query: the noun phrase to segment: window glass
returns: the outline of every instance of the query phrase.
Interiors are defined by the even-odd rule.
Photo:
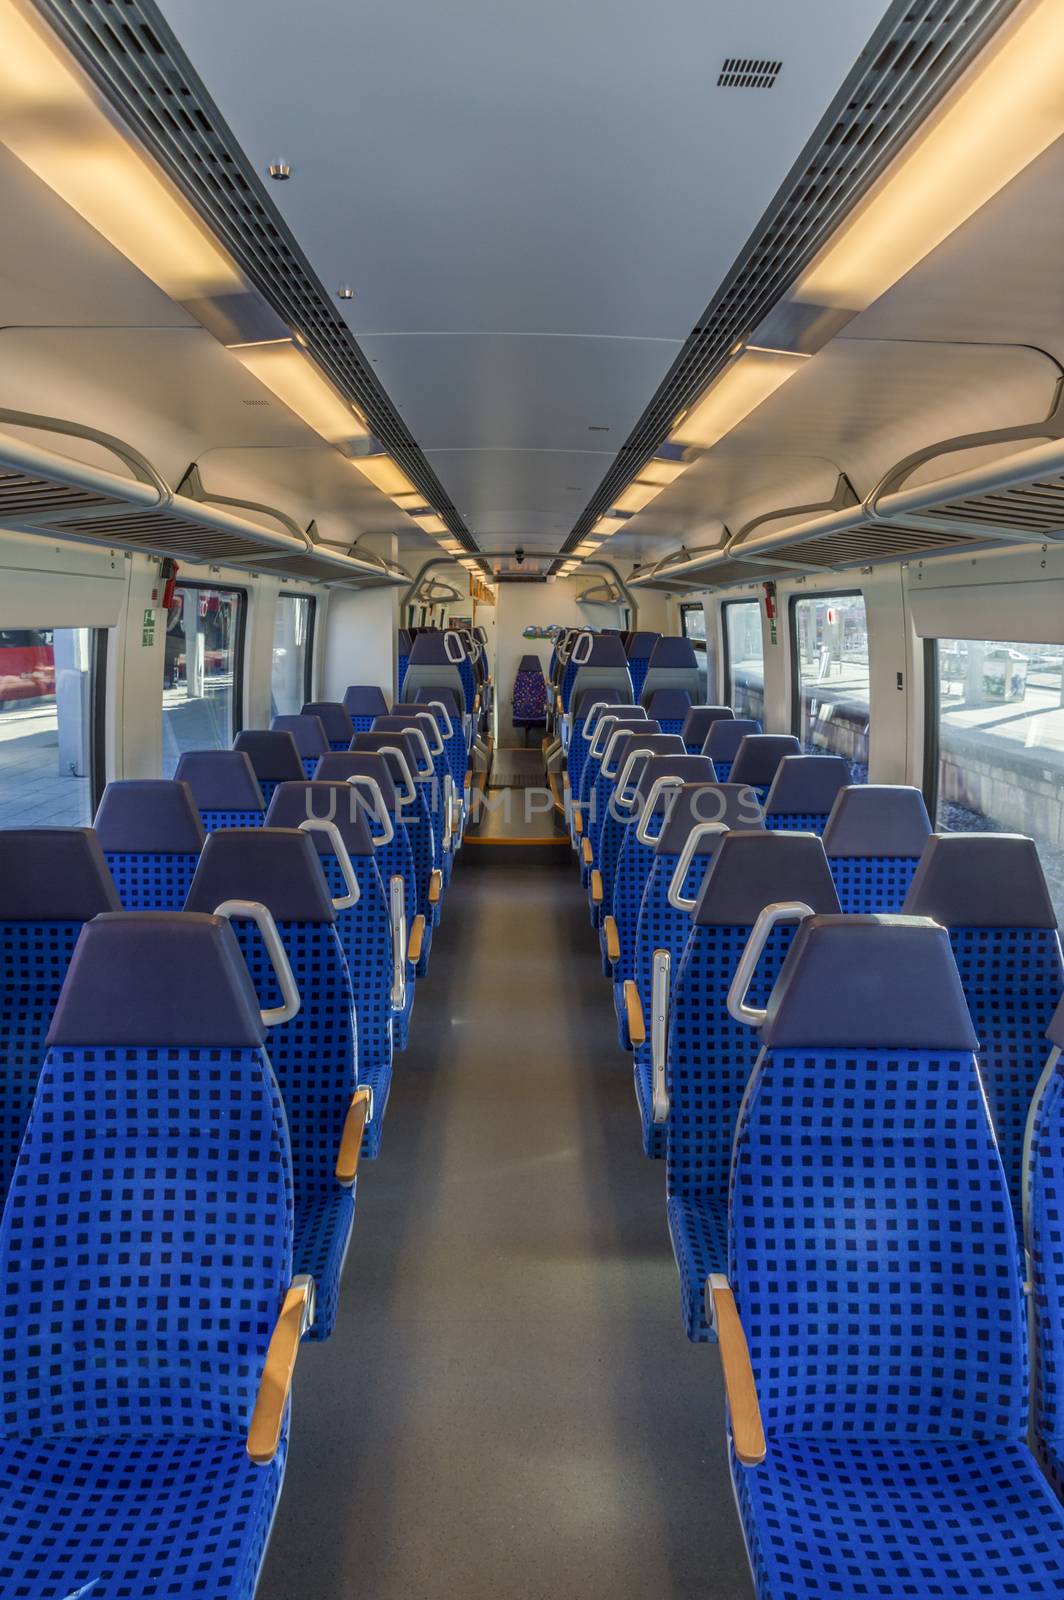
[[[172,776],[182,753],[193,750],[229,748],[239,727],[239,684],[241,639],[243,628],[244,592],[239,590],[179,583],[167,617],[163,690],[163,776]]]
[[[704,605],[700,604],[685,604],[681,606],[681,623],[683,635],[692,642],[694,650],[704,652],[706,648],[706,623]]]
[[[91,823],[94,807],[92,776],[92,700],[93,634],[91,629],[39,629],[0,630],[0,827],[29,826],[83,826]]]
[[[1064,646],[995,641],[943,639],[937,642],[938,772],[937,827],[944,831],[1015,831],[1035,839],[1059,917],[1064,918]]]
[[[271,688],[273,715],[298,714],[306,702],[312,698],[310,680],[314,614],[314,597],[282,594],[278,596],[274,629]]]
[[[737,717],[762,721],[764,708],[764,660],[760,601],[726,602],[723,609],[726,680],[729,704]]]
[[[850,760],[855,782],[868,782],[870,697],[868,639],[865,600],[861,593],[796,597],[792,602],[792,630],[797,698],[795,730],[805,752],[841,754]]]

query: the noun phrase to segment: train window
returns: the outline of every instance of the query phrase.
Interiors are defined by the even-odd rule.
[[[303,704],[312,699],[312,653],[315,607],[315,599],[310,596],[281,593],[278,597],[273,644],[271,693],[274,714],[294,714],[300,712]]]
[[[104,633],[84,628],[0,630],[0,826],[82,826],[91,823],[95,807],[94,775],[96,740],[95,713],[103,698],[95,693],[95,681],[102,667]]]
[[[737,716],[762,720],[764,708],[764,659],[760,601],[728,601],[722,606],[724,649],[724,678],[728,693],[728,701]]]
[[[794,701],[793,726],[805,752],[841,754],[850,760],[854,782],[868,782],[870,683],[866,606],[860,591],[793,597],[791,603],[792,643],[794,654]]]
[[[191,750],[228,748],[241,725],[241,664],[246,597],[243,590],[179,582],[167,619],[163,689],[163,776],[172,776],[181,753]]]
[[[706,623],[704,606],[700,603],[681,604],[681,626],[683,635],[691,642],[696,652],[706,653]]]
[[[1064,923],[1064,647],[1002,641],[941,639],[936,642],[931,677],[937,712],[932,733],[937,749],[937,771],[932,773],[937,827],[945,831],[997,831],[1025,833],[1036,841],[1058,916]]]

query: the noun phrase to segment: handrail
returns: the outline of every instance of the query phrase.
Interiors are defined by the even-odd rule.
[[[394,840],[394,825],[385,803],[381,787],[377,780],[369,775],[353,774],[345,781],[354,788],[367,788],[374,803],[374,812],[384,831],[381,836],[371,834],[371,842],[375,848],[382,848]]]
[[[417,791],[414,777],[407,761],[405,752],[401,747],[383,744],[378,752],[383,755],[394,755],[400,768],[401,776],[407,787],[405,794],[398,796],[397,801],[400,808],[415,801],[417,797]]]
[[[273,1027],[291,1020],[299,1011],[301,1002],[298,988],[274,918],[268,908],[260,902],[238,899],[229,899],[216,906],[214,914],[232,920],[254,920],[266,947],[282,996],[283,1003],[280,1007],[260,1008],[260,1016],[265,1027]]]
[[[778,924],[789,921],[801,921],[814,915],[812,908],[804,902],[775,902],[765,907],[759,914],[736,968],[727,998],[727,1009],[734,1019],[754,1027],[762,1027],[768,1016],[768,1009],[751,1007],[746,1004],[746,996],[769,937]]]
[[[297,522],[285,512],[259,502],[208,492],[204,486],[198,464],[192,462],[174,492],[198,503],[223,505],[256,512],[272,517],[289,533],[298,540],[302,540],[308,553],[316,548],[308,531],[301,528]]]
[[[55,418],[4,407],[0,407],[0,422],[6,422],[16,426],[73,437],[98,445],[114,454],[132,470],[136,481],[157,491],[159,505],[168,504],[175,493],[142,453],[114,436],[86,425]]]
[[[655,780],[651,787],[636,829],[636,837],[639,842],[651,848],[655,848],[660,839],[675,799],[669,802],[661,832],[655,835],[649,834],[649,828],[660,796],[667,789],[679,790],[683,785],[683,779],[672,775],[663,775]]]
[[[728,826],[722,822],[699,822],[687,836],[668,889],[668,902],[676,910],[691,913],[697,908],[697,897],[691,898],[682,895],[682,888],[699,844],[703,838],[728,832]]]
[[[333,909],[337,911],[349,909],[357,905],[360,895],[360,889],[349,852],[340,830],[334,821],[313,817],[300,822],[299,829],[303,832],[321,832],[327,835],[347,886],[347,895],[332,898]]]

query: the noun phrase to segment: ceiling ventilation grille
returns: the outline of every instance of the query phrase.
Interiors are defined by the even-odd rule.
[[[725,59],[717,83],[717,87],[748,89],[771,89],[779,77],[783,62],[778,60],[733,57]]]
[[[696,399],[724,364],[730,351],[766,316],[912,131],[931,110],[996,27],[1014,10],[1018,0],[895,0],[715,296],[563,545],[563,553],[570,553],[666,439],[678,414]]]
[[[311,354],[366,418],[371,430],[402,467],[465,550],[476,553],[477,546],[431,466],[406,427],[327,293],[153,0],[33,0],[36,7],[67,44],[114,107],[170,175],[268,303],[294,332],[301,333]]]

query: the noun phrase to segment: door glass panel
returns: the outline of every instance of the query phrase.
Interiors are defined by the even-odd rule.
[[[92,629],[39,629],[0,630],[0,827],[31,826],[83,826],[91,823],[93,812],[92,773]]]
[[[704,652],[706,648],[706,623],[705,610],[703,604],[686,604],[681,607],[681,620],[683,635],[691,641],[696,652]]]
[[[193,750],[229,748],[239,728],[238,687],[239,654],[245,597],[243,591],[178,583],[167,619],[163,689],[163,776],[172,776],[182,753]]]
[[[760,602],[756,601],[727,602],[722,609],[724,622],[728,701],[736,717],[762,721],[764,709],[764,660]]]
[[[795,673],[798,693],[798,725],[795,730],[806,753],[842,754],[850,761],[855,783],[868,781],[870,690],[868,639],[865,600],[861,593],[799,597],[793,600],[791,610]]]
[[[271,686],[273,715],[299,714],[305,702],[312,698],[310,691],[310,673],[314,607],[314,597],[281,594],[278,598],[274,631]]]

